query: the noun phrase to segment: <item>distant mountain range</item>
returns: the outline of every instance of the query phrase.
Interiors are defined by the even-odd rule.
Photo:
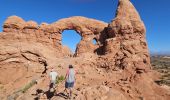
[[[163,51],[165,52],[159,51],[161,52],[152,52],[150,53],[152,57],[153,56],[170,56],[170,51],[165,51],[167,52]]]

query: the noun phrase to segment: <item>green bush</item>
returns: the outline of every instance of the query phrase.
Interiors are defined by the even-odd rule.
[[[36,80],[32,80],[31,82],[24,86],[21,90],[24,94],[29,88],[30,88],[34,85],[36,84]]]
[[[64,81],[65,79],[66,78],[62,75],[58,77],[56,81],[56,84],[58,84]]]
[[[30,88],[38,82],[36,80],[32,80],[31,82],[26,85],[22,88],[14,92],[10,95],[7,96],[7,99],[10,100],[15,100],[19,97],[21,92],[24,93]]]

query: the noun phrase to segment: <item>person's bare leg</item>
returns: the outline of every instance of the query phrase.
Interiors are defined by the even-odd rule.
[[[67,97],[69,97],[68,89],[66,88],[65,87],[64,94],[66,91]]]
[[[70,96],[69,96],[71,100],[72,94],[72,88],[69,88],[70,92],[69,90],[70,94]]]
[[[68,93],[67,88],[66,89],[65,87],[64,92]]]

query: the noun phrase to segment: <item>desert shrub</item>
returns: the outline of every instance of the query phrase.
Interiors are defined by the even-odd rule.
[[[32,80],[31,82],[26,85],[22,88],[17,90],[18,91],[13,92],[12,94],[7,96],[7,100],[16,100],[20,95],[20,93],[24,93],[30,88],[38,82],[36,80]]]
[[[21,90],[24,94],[29,88],[30,88],[38,82],[36,80],[32,80],[31,82],[24,86]]]
[[[62,75],[58,77],[56,81],[56,84],[58,84],[64,81],[65,79],[66,78]]]
[[[151,63],[154,69],[155,70],[156,70],[162,74],[160,75],[162,75],[160,79],[155,81],[157,84],[162,85],[162,84],[169,85],[170,87],[170,59],[165,58],[161,57],[151,57]]]
[[[58,67],[61,68],[61,65],[59,63]]]

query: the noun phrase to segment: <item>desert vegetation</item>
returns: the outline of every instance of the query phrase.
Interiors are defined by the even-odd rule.
[[[158,80],[155,82],[161,85],[162,84],[169,85],[170,87],[170,57],[166,56],[152,56],[151,59],[151,63],[153,67],[153,69],[158,71],[158,73],[159,71],[161,75],[160,80]]]

